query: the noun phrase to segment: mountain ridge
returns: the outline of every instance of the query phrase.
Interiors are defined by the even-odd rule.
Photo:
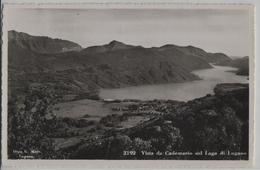
[[[199,48],[191,46],[183,47],[172,45],[168,45],[160,47],[155,47],[147,48],[140,46],[136,46],[130,45],[114,40],[107,44],[99,46],[95,46],[84,48],[81,47],[80,50],[75,50],[74,47],[79,47],[72,42],[65,40],[58,40],[47,37],[47,42],[43,37],[32,36],[33,40],[30,39],[30,35],[25,33],[23,34],[16,32],[18,38],[13,38],[13,33],[9,34],[8,49],[8,60],[10,83],[10,87],[22,92],[32,84],[40,84],[47,83],[51,84],[61,91],[62,94],[79,94],[92,91],[101,88],[114,88],[147,84],[175,83],[180,82],[191,81],[200,79],[199,77],[191,73],[193,70],[211,68],[210,62],[217,62],[218,58],[220,54],[209,53]],[[227,56],[222,54],[220,60],[232,60]],[[69,51],[61,51],[65,47],[70,47]],[[55,46],[49,50],[48,46]]]
[[[83,48],[80,45],[74,42],[66,40],[56,38],[54,39],[47,36],[33,36],[29,34],[23,32],[19,32],[12,30],[10,31],[8,31],[8,42],[12,42],[15,43],[22,48],[29,49],[27,50],[33,51],[39,53],[57,53],[71,51],[79,51]]]

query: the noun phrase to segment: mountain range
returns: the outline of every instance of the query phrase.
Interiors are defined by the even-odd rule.
[[[140,85],[145,84],[172,83],[196,80],[200,79],[196,75],[192,74],[193,70],[203,69],[212,67],[209,63],[231,63],[233,59],[222,53],[210,53],[196,47],[190,46],[185,47],[169,44],[159,47],[145,48],[141,46],[135,46],[122,43],[114,40],[107,44],[98,46],[83,48],[76,43],[70,41],[58,39],[54,39],[42,36],[33,36],[26,33],[18,32],[12,30],[8,32],[8,57],[9,87],[13,93],[23,93],[28,86],[36,86],[42,84],[49,84],[53,86],[63,94],[78,94],[87,93],[100,88],[111,88]]]

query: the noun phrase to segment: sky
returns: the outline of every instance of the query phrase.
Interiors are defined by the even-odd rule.
[[[252,43],[250,36],[249,11],[245,9],[87,9],[20,9],[22,8],[15,9],[9,8],[6,12],[8,30],[15,30],[21,32],[25,32],[32,35],[47,36],[54,38],[59,38],[69,40],[77,43],[83,47],[106,44],[114,40],[120,41],[132,45],[140,45],[147,47],[162,46],[166,44],[173,44],[183,46],[192,45],[203,49],[209,52],[222,52],[230,56],[249,56]]]

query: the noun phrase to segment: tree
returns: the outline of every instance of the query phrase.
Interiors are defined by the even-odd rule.
[[[52,113],[53,105],[55,105],[59,99],[54,90],[49,86],[42,86],[32,87],[28,88],[26,96],[22,100],[21,97],[16,97],[8,102],[8,149],[9,157],[13,159],[19,159],[28,158],[25,156],[30,156],[29,158],[54,158],[54,149],[52,140],[48,138],[48,136],[52,130],[52,126],[54,122],[55,118],[51,117]],[[49,116],[49,118],[46,117]]]

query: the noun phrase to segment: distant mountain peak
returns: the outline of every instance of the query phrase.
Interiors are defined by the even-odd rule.
[[[9,30],[8,32],[9,34],[13,34],[18,33],[17,31],[13,30]]]
[[[109,45],[119,45],[117,44],[123,45],[127,45],[123,43],[116,40],[114,40],[110,42]]]
[[[45,36],[34,36],[23,32],[19,32],[14,30],[10,30],[9,32],[8,30],[8,39],[9,43],[14,43],[12,44],[22,48],[25,49],[39,53],[57,53],[71,51],[79,51],[83,48],[80,45],[71,41],[59,39],[55,39]]]
[[[9,32],[8,30],[8,38],[10,39],[14,39],[24,37],[22,38],[30,37],[30,35],[26,33],[22,32],[19,32],[14,30],[10,30]]]
[[[115,50],[126,49],[132,48],[135,46],[125,44],[121,42],[114,40],[109,43],[110,44],[104,45],[111,50]]]
[[[177,45],[171,44],[165,44],[165,45],[158,47],[154,47],[157,48],[164,49],[173,48],[177,47]]]
[[[114,40],[112,41],[108,44],[108,46],[113,47],[124,47],[131,46],[126,44],[125,44],[121,42]]]

